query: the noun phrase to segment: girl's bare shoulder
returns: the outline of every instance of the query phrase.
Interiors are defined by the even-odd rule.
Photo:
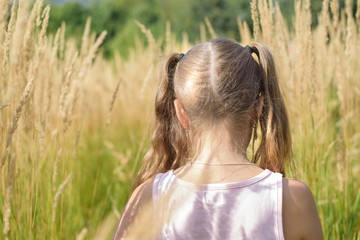
[[[295,201],[292,203],[304,204],[309,203],[309,201],[313,200],[313,195],[311,191],[307,185],[301,181],[295,179],[289,178],[283,178],[283,194],[284,200]]]
[[[309,187],[304,183],[300,181],[295,179],[283,178],[283,223],[285,239],[323,239],[323,235],[320,221],[316,207],[315,201],[312,193]]]
[[[114,234],[113,239],[121,239],[125,236],[129,234],[130,227],[136,220],[141,213],[146,209],[146,211],[151,217],[152,209],[148,207],[151,206],[153,181],[154,180],[150,179],[137,187],[132,194],[124,209],[116,229]]]

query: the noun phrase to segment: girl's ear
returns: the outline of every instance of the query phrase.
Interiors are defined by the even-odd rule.
[[[189,127],[189,121],[187,115],[182,106],[182,105],[178,99],[175,99],[174,102],[174,104],[176,112],[177,117],[179,120],[182,126],[186,129],[190,128]]]
[[[256,107],[257,121],[260,117],[263,109],[264,103],[264,96],[262,95],[260,95],[258,99],[258,101],[256,105]]]

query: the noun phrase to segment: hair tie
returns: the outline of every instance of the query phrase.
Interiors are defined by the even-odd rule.
[[[248,45],[246,45],[245,48],[248,49],[249,49],[250,53],[253,53],[255,51]]]
[[[186,55],[182,53],[180,53],[178,57],[178,62]]]

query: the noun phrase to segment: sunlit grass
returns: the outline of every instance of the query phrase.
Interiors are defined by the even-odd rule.
[[[21,17],[11,18],[9,23],[0,18],[0,25],[9,30],[0,29],[0,157],[4,156],[5,148],[10,149],[0,173],[0,239],[74,239],[107,239],[112,235],[123,208],[130,194],[133,180],[148,146],[153,118],[153,107],[161,60],[169,51],[186,52],[194,44],[188,42],[185,34],[183,42],[177,42],[168,30],[165,43],[152,38],[145,26],[140,25],[149,38],[149,45],[145,46],[137,40],[136,48],[131,50],[127,61],[117,54],[113,62],[109,62],[98,55],[93,61],[102,38],[97,41],[85,31],[82,50],[76,49],[75,42],[64,37],[64,25],[55,36],[41,35],[41,29],[46,30],[46,20],[41,2],[37,1],[37,12],[28,16],[31,6],[23,3],[20,7]],[[292,174],[309,185],[314,194],[326,239],[358,239],[360,229],[360,184],[358,178],[360,171],[360,67],[360,49],[359,18],[352,18],[350,1],[346,1],[346,9],[341,9],[340,16],[336,8],[336,1],[332,1],[330,11],[323,11],[319,16],[319,26],[311,28],[309,1],[297,1],[294,25],[288,28],[278,10],[260,0],[258,7],[251,10],[261,18],[254,25],[258,30],[255,37],[269,46],[277,60],[281,87],[284,93],[290,116],[295,160],[298,168]],[[7,148],[6,143],[19,102],[26,85],[33,78],[34,84],[19,116],[18,125]],[[247,44],[252,35],[244,23],[239,22],[243,44]],[[217,30],[211,28],[211,22],[205,21],[213,36]],[[26,36],[27,29],[33,28],[35,33]],[[201,38],[206,39],[205,29],[203,24]],[[41,24],[32,26],[38,19]],[[114,94],[118,83],[120,89]],[[1,6],[0,12],[8,8]]]

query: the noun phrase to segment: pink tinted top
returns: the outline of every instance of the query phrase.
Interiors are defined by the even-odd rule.
[[[264,239],[268,240],[275,239],[284,239],[282,221],[282,175],[266,170],[254,177],[244,181],[231,183],[211,184],[198,184],[187,182],[178,178],[171,169],[169,172],[158,174],[154,180],[153,189],[154,218],[155,228],[158,233],[156,239],[202,239],[206,240],[217,239]]]

